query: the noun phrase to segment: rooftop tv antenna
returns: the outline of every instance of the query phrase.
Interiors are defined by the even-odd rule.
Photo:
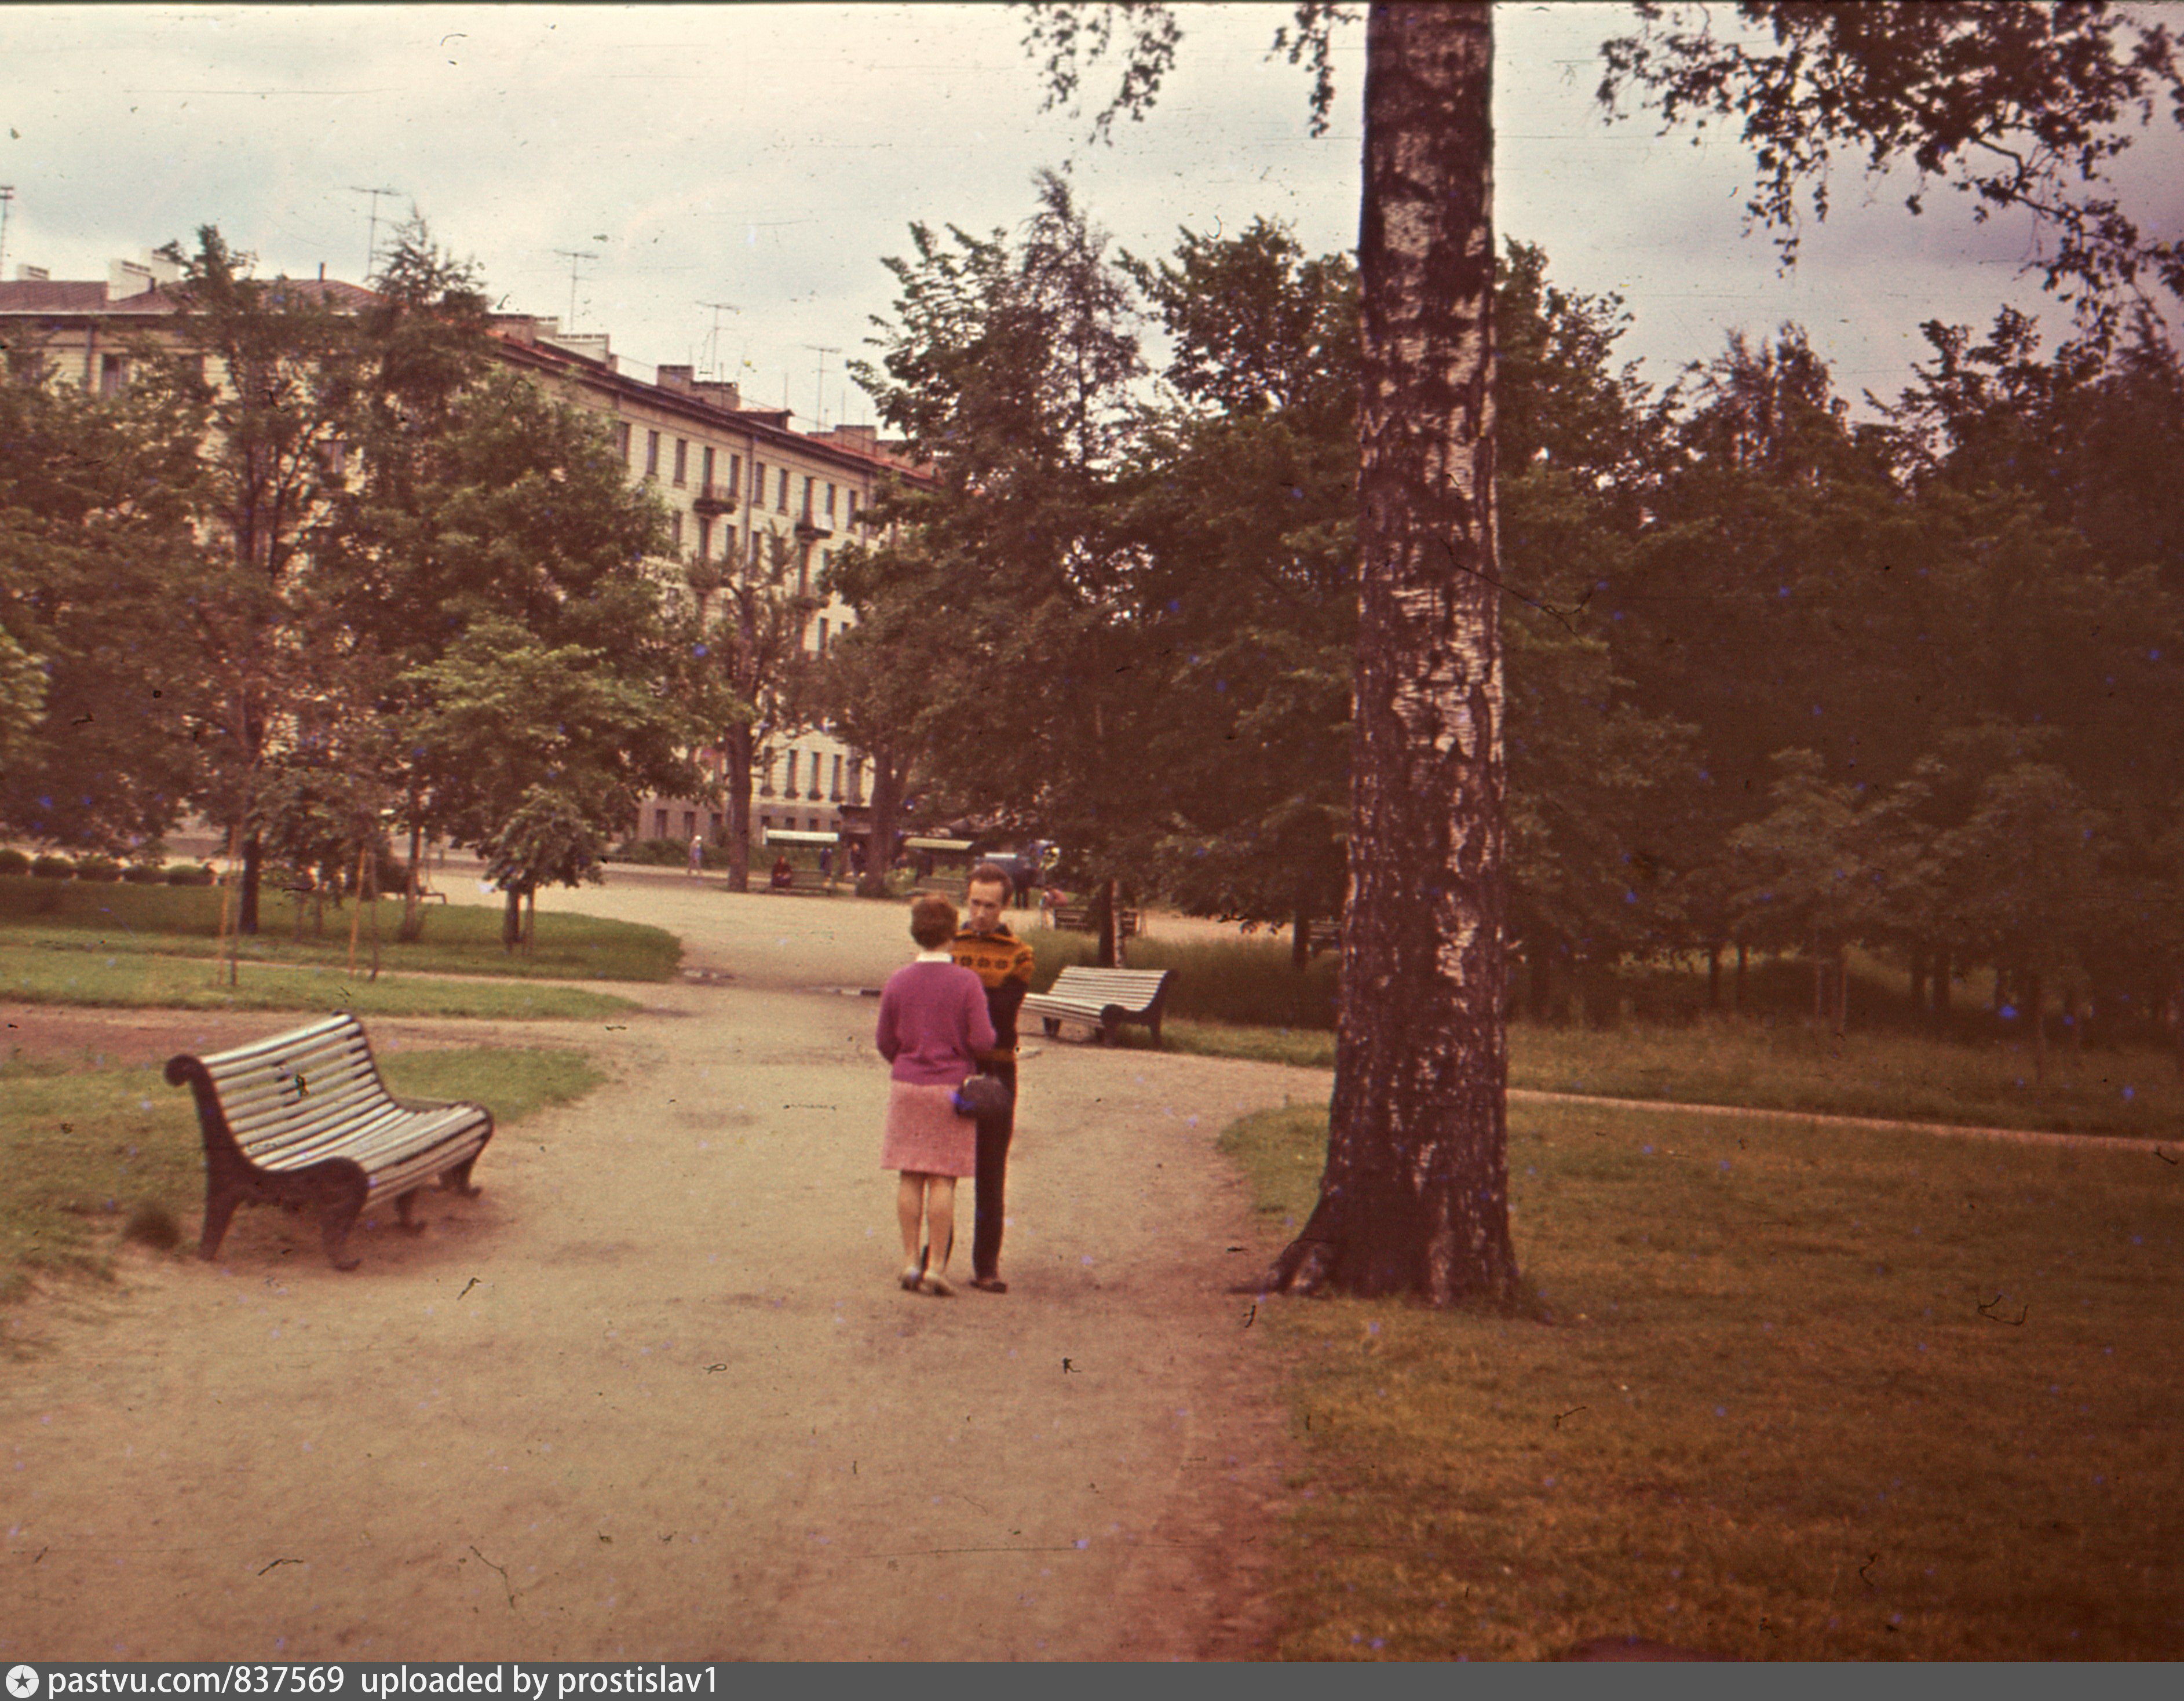
[[[815,415],[813,427],[815,431],[823,427],[823,380],[825,359],[827,354],[842,352],[836,345],[803,345],[819,354],[817,376],[815,381]]]
[[[710,377],[718,379],[721,372],[719,350],[722,324],[720,315],[723,312],[741,313],[741,309],[735,304],[724,302],[701,301],[695,304],[712,310],[713,319],[706,345],[706,363],[705,370]]]
[[[571,278],[569,312],[565,328],[572,333],[575,329],[579,267],[583,264],[594,262],[600,256],[593,250],[554,250],[551,252],[571,261]]]
[[[402,192],[398,189],[351,186],[351,192],[364,194],[370,198],[368,226],[367,251],[363,280],[368,285],[376,258],[376,209],[378,200],[384,197],[396,196]]]
[[[4,262],[7,225],[9,210],[15,192],[13,185],[0,185],[0,278],[4,278]]]

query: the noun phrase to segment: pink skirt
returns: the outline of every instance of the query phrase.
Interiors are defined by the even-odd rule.
[[[881,1162],[883,1169],[961,1177],[976,1174],[976,1124],[973,1119],[958,1115],[952,1107],[954,1087],[892,1081]]]

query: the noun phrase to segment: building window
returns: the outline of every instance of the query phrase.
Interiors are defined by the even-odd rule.
[[[811,476],[807,475],[803,477],[801,507],[802,518],[808,524],[814,518],[814,503],[816,479]]]
[[[818,656],[823,658],[826,653],[828,634],[829,622],[827,617],[822,616],[817,622],[815,651]]]
[[[716,450],[712,446],[707,446],[703,449],[702,467],[702,483],[710,491],[715,484]]]
[[[864,800],[862,776],[863,759],[853,758],[850,765],[849,778],[849,803],[854,806],[861,806]]]
[[[99,382],[99,393],[103,398],[113,398],[122,394],[127,388],[129,372],[127,357],[120,354],[108,354],[102,357]]]
[[[846,517],[852,524],[855,521],[858,512],[858,493],[853,489],[846,492]]]
[[[817,816],[808,817],[808,830],[816,833],[821,830],[821,823],[820,819]],[[812,795],[816,796],[816,793]]]
[[[682,546],[683,538],[683,515],[679,511],[671,511],[670,519],[671,544],[673,550],[679,553]]]
[[[741,456],[731,455],[730,465],[730,476],[727,487],[731,492],[740,492],[742,475]]]
[[[625,465],[628,464],[632,451],[632,427],[627,421],[617,422],[615,427],[615,441],[619,456]]]
[[[655,837],[663,839],[668,836],[669,811],[664,808],[655,811]]]
[[[778,478],[777,494],[777,510],[784,513],[788,512],[790,479],[790,471],[784,467],[778,470]]]
[[[760,795],[771,796],[774,795],[775,758],[769,753],[763,758],[760,768]]]
[[[770,813],[762,813],[760,818],[760,823],[762,834],[770,830],[772,825],[772,818]]]
[[[838,804],[843,800],[843,756],[837,755],[832,758],[832,776],[830,789],[830,798]]]
[[[822,787],[822,774],[819,753],[816,751],[811,754],[809,767],[809,787],[806,794],[807,800],[816,803],[824,800]]]
[[[695,811],[684,811],[683,815],[683,836],[686,839],[696,834],[698,817]]]
[[[800,549],[799,555],[797,594],[800,597],[808,595],[810,591],[810,572],[811,548],[807,543]]]
[[[675,446],[672,482],[677,486],[684,485],[687,482],[688,443],[687,439],[677,438]]]
[[[798,764],[799,752],[793,748],[787,752],[785,794],[793,798],[798,790]]]
[[[660,443],[660,433],[656,431],[648,431],[644,472],[646,477],[656,478],[659,472]]]
[[[701,516],[697,518],[698,535],[697,555],[700,561],[709,560],[711,556],[710,536],[712,521],[710,517]]]
[[[833,482],[828,482],[825,488],[825,515],[830,521],[836,516],[837,487]]]

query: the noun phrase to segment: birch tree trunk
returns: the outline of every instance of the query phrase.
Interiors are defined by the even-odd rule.
[[[1492,363],[1491,35],[1488,6],[1376,4],[1368,20],[1362,227],[1361,615],[1354,725],[1350,882],[1329,1154],[1318,1206],[1265,1280],[1273,1290],[1417,1294],[1430,1303],[1510,1304],[1519,1288],[1507,1218],[1504,1023],[1502,676],[1498,625]]]

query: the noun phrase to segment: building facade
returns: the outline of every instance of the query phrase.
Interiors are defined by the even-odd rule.
[[[698,379],[689,366],[660,365],[649,379],[623,370],[605,335],[566,333],[555,319],[496,314],[490,325],[495,355],[558,399],[601,420],[632,482],[653,491],[668,510],[669,555],[649,565],[666,586],[686,595],[688,564],[758,558],[779,547],[788,550],[800,591],[817,595],[836,550],[869,530],[863,521],[889,478],[917,476],[869,427],[839,426],[820,434],[794,430],[788,410],[745,408],[735,384]],[[0,359],[34,355],[64,379],[108,394],[127,384],[131,355],[181,307],[164,287],[179,280],[179,268],[149,258],[114,263],[106,281],[54,282],[30,266],[0,287]],[[763,705],[752,777],[750,837],[761,845],[770,832],[836,833],[864,806],[866,761],[825,730],[781,719],[777,705]],[[629,838],[723,840],[728,828],[726,803],[648,796],[627,826]],[[823,598],[800,635],[806,653],[821,656],[855,617],[837,598]],[[370,300],[369,291],[322,277],[315,282],[336,307]],[[699,759],[718,778],[726,762],[720,750],[703,750]]]

